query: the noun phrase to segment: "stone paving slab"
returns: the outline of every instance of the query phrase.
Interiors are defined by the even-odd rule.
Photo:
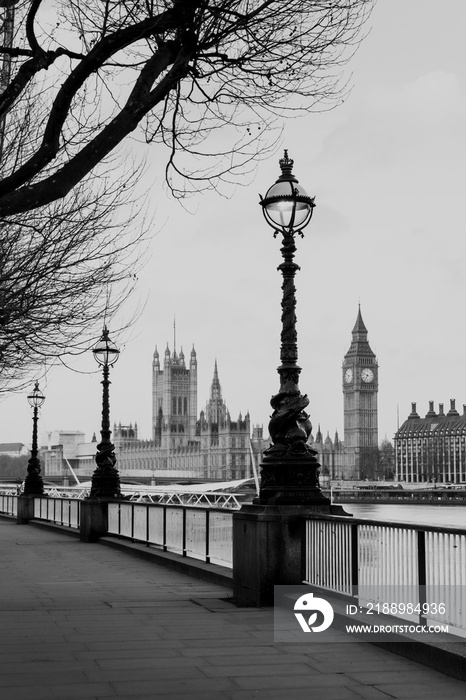
[[[232,594],[223,586],[205,582],[98,544],[87,544],[32,525],[17,526],[13,520],[0,519],[0,700],[76,700],[117,698],[121,699],[194,700],[430,700],[465,700],[466,684],[372,645],[361,642],[343,643],[343,634],[335,630],[332,644],[274,643],[272,609],[236,608],[225,599]]]

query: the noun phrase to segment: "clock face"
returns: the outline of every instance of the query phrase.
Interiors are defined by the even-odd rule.
[[[373,381],[374,379],[374,374],[372,370],[368,368],[364,368],[361,373],[361,378],[364,382],[369,383]]]
[[[348,384],[352,382],[353,376],[353,372],[351,368],[348,368],[345,372],[344,377],[344,381]]]

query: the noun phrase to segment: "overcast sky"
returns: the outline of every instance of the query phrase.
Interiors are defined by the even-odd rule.
[[[466,183],[466,61],[465,51],[466,3],[462,0],[379,0],[369,23],[371,30],[348,68],[353,89],[345,104],[332,111],[285,122],[282,148],[258,167],[253,183],[226,199],[214,194],[198,196],[196,214],[189,214],[164,191],[162,153],[152,153],[147,177],[153,179],[154,231],[150,260],[140,277],[139,297],[149,299],[111,374],[111,422],[138,422],[140,438],[151,438],[151,365],[155,344],[162,356],[168,342],[173,349],[173,319],[176,314],[176,344],[188,355],[194,343],[198,356],[199,412],[208,398],[216,358],[225,401],[233,418],[249,410],[253,424],[268,424],[270,397],[278,391],[281,279],[276,267],[280,262],[280,244],[264,221],[257,201],[279,175],[278,160],[285,146],[295,162],[294,173],[318,205],[304,238],[298,240],[297,313],[301,392],[309,394],[311,422],[333,437],[336,429],[343,438],[342,359],[349,347],[359,302],[371,345],[379,361],[379,438],[392,438],[397,426],[397,406],[402,423],[415,400],[422,416],[428,411],[428,401],[448,403],[454,397],[460,410],[465,400],[466,333],[463,306],[466,284],[466,242],[464,220],[464,191]],[[41,385],[46,395],[38,430],[81,429],[89,440],[100,428],[101,387],[99,374],[80,374],[59,367],[50,371]],[[31,412],[25,394],[5,398],[0,404],[0,442],[31,442]],[[91,352],[73,366],[85,373],[95,368]]]

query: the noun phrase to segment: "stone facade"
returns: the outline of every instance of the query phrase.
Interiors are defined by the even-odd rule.
[[[157,348],[153,355],[152,411],[152,423],[153,439],[149,441],[137,440],[137,429],[133,437],[126,437],[128,428],[117,427],[114,432],[113,440],[117,449],[117,463],[121,475],[140,476],[218,479],[223,480],[250,478],[253,474],[252,463],[259,464],[264,447],[261,427],[257,426],[252,429],[249,413],[244,416],[240,413],[237,420],[233,420],[223,399],[216,360],[207,406],[197,415],[197,358],[194,347],[190,353],[189,366],[186,365],[184,353],[171,352],[167,345],[162,368]]]
[[[207,407],[198,414],[197,409],[197,359],[195,349],[191,350],[188,367],[183,352],[170,351],[167,346],[162,367],[157,349],[153,355],[152,408],[152,440],[143,440],[138,437],[138,423],[128,425],[114,424],[111,439],[115,446],[116,464],[122,479],[212,479],[224,481],[253,477],[253,464],[258,468],[268,443],[264,441],[262,427],[252,426],[249,412],[233,421],[223,399],[216,361]],[[90,479],[95,467],[96,440],[86,444],[82,434],[82,444],[70,443],[69,437],[75,431],[61,432],[51,438],[44,453],[44,475],[58,477],[72,476],[71,468],[80,480]]]
[[[317,458],[321,466],[321,475],[331,480],[340,480],[345,479],[346,468],[344,443],[339,440],[338,432],[335,432],[334,440],[331,439],[328,432],[324,441],[321,430],[319,425],[315,438],[312,442],[312,447],[317,451]]]
[[[429,409],[424,418],[420,417],[413,402],[411,413],[394,435],[395,451],[396,479],[408,482],[455,483],[466,483],[466,405],[463,405],[463,415],[459,414],[455,407],[455,399],[450,401],[450,410],[445,414],[443,404],[439,404],[438,413],[434,409],[434,401],[429,402]]]

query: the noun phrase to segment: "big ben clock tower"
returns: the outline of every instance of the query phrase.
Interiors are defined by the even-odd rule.
[[[374,478],[377,467],[378,429],[377,401],[378,385],[378,366],[376,357],[369,345],[367,337],[367,332],[359,307],[356,322],[352,332],[352,341],[350,347],[343,360],[342,371],[344,406],[344,440],[346,459],[345,478]]]

